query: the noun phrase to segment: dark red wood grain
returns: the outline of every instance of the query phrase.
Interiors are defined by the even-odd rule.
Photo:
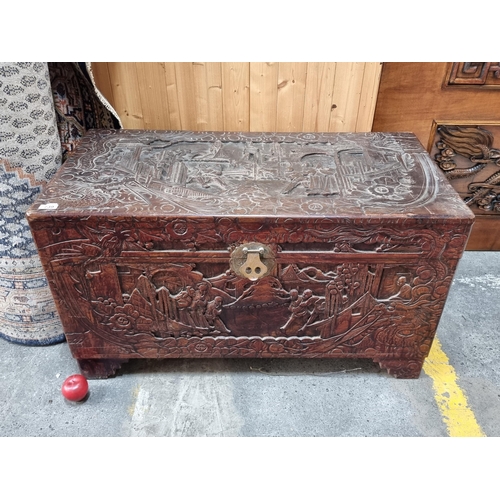
[[[397,377],[417,378],[432,343],[458,260],[462,254],[474,217],[412,134],[254,134],[122,131],[91,131],[28,212],[28,219],[62,320],[71,351],[87,377],[109,376],[128,358],[231,357],[280,357],[371,358]],[[258,272],[251,280],[245,274],[245,257]],[[253,243],[247,256],[240,250]]]

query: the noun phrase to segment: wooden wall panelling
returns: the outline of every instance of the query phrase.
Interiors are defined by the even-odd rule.
[[[231,131],[246,131],[250,130],[250,118],[249,114],[250,104],[250,67],[249,63],[228,62],[222,64],[222,89],[223,111],[223,124],[224,130]]]
[[[278,90],[278,71],[279,67],[278,63],[265,62],[263,63],[250,63],[250,131],[276,131],[277,100]]]
[[[440,92],[447,64],[443,63],[384,63],[381,76],[378,96],[373,125],[373,131],[406,131],[415,133],[425,147],[428,143],[434,118],[442,121],[446,115],[451,118],[452,111]]]
[[[336,63],[324,63],[308,63],[306,81],[306,87],[304,109],[304,115],[302,125],[302,131],[328,132],[329,128],[332,102],[332,96],[336,70]]]
[[[161,63],[93,63],[92,67],[97,85],[119,114],[125,128],[144,128],[198,130],[339,132],[337,131],[370,131],[381,63],[221,63],[165,62]]]
[[[206,78],[207,84],[208,120],[208,130],[223,131],[224,129],[223,111],[222,76],[222,64],[218,62],[212,62],[210,63],[205,63]]]
[[[292,132],[301,132],[303,119],[307,69],[307,63],[279,63],[277,90],[277,110],[276,127],[277,131]]]
[[[146,129],[171,129],[169,108],[167,92],[165,64],[163,63],[136,63],[136,69],[138,78],[141,101],[144,120],[144,125]]]
[[[467,244],[466,250],[471,251],[500,251],[500,244],[499,237],[500,233],[499,228],[499,222],[498,218],[476,216],[476,220],[474,224],[473,229]]]
[[[165,73],[165,80],[167,89],[168,109],[170,124],[170,128],[173,130],[181,130],[182,128],[178,96],[178,92],[175,69],[175,63],[167,62],[164,63]]]
[[[355,131],[362,85],[364,69],[364,63],[343,63],[337,65],[333,90],[332,103],[332,111],[330,120],[329,131],[334,132],[340,132]]]
[[[104,62],[95,62],[91,64],[92,71],[94,78],[95,82],[100,91],[110,104],[114,104],[114,99],[111,80],[109,74],[108,67],[108,63]]]
[[[500,90],[463,86],[444,86],[445,82],[449,77],[451,63],[440,62],[438,63],[384,63],[380,80],[380,86],[373,124],[373,131],[409,131],[415,133],[424,146],[428,148],[434,121],[440,123],[461,122],[475,120],[479,123],[489,121],[498,121],[500,117]]]
[[[201,62],[194,62],[190,65],[182,62],[183,66],[189,66],[192,72],[190,76],[191,76],[193,84],[194,93],[194,97],[196,125],[193,129],[200,130],[208,130],[207,127],[210,121],[209,112],[209,103],[208,88],[207,73],[205,63]]]
[[[196,119],[196,125],[192,130],[223,130],[222,80],[220,63],[213,63],[196,62],[192,63],[180,63],[185,69],[185,74],[191,79],[194,92],[194,101],[195,109],[188,112]]]
[[[382,63],[366,63],[364,69],[360,98],[357,113],[356,128],[356,132],[370,132],[372,128],[372,124],[377,100],[377,96],[382,68]]]
[[[145,129],[145,125],[143,115],[143,111],[136,65],[135,63],[120,62],[122,63],[108,63],[108,69],[113,91],[113,103],[110,102],[114,107],[121,119],[124,127],[135,129]]]
[[[201,97],[198,100],[195,91],[195,85],[193,75],[193,66],[197,63],[188,63],[176,62],[174,64],[177,87],[177,95],[179,107],[181,125],[181,129],[186,130],[204,130],[203,125],[207,118],[207,113]]]

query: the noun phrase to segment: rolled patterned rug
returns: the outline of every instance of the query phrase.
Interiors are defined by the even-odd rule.
[[[84,66],[73,63],[53,63],[49,70],[49,64],[40,62],[0,63],[0,337],[15,343],[31,345],[46,345],[60,342],[65,339],[60,321],[25,216],[26,211],[33,202],[45,184],[61,165],[63,156],[71,153],[79,139],[88,128],[119,128],[119,121],[102,103]]]
[[[33,202],[43,186],[61,165],[62,151],[56,121],[48,68],[47,63],[32,63],[0,63],[0,283],[0,336],[8,340],[24,344],[41,345],[59,342],[64,339],[62,329],[24,213]]]

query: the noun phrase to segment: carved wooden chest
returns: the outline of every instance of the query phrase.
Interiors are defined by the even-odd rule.
[[[412,134],[264,134],[91,130],[29,211],[28,218],[65,330],[70,349],[87,377],[108,377],[128,358],[229,357],[286,357],[371,358],[397,377],[417,378],[436,331],[455,268],[465,246],[474,217]]]

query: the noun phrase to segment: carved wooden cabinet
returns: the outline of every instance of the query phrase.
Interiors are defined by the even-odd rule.
[[[412,133],[327,134],[231,133],[91,130],[28,212],[28,218],[65,330],[70,349],[87,377],[108,377],[128,358],[229,357],[278,357],[371,358],[397,377],[417,378],[433,340],[457,263],[465,246],[474,217]]]
[[[474,225],[467,246],[467,250],[500,250],[500,63],[496,62],[418,62],[391,62],[383,65],[372,130],[384,132],[405,130],[413,132],[429,152],[431,157],[441,168],[450,182],[476,216]]]

